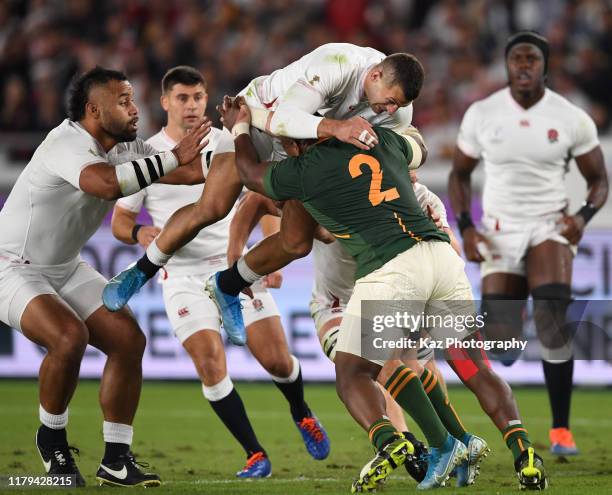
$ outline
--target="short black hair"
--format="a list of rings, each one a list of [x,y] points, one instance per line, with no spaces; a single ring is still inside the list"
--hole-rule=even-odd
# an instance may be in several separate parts
[[[383,78],[387,71],[390,71],[390,85],[393,86],[399,84],[407,101],[411,102],[415,100],[418,96],[422,87],[424,78],[424,71],[423,67],[419,61],[414,55],[406,53],[395,53],[385,58],[381,63],[383,70]]]
[[[123,72],[96,66],[96,67],[74,78],[70,86],[67,103],[67,109],[69,118],[73,121],[80,121],[85,115],[85,108],[88,101],[91,89],[97,86],[106,84],[111,81],[126,81],[127,77]]]
[[[188,86],[194,86],[201,83],[206,89],[206,82],[203,76],[196,68],[185,65],[181,65],[172,68],[166,72],[162,79],[162,94],[170,91],[175,84],[182,84]]]

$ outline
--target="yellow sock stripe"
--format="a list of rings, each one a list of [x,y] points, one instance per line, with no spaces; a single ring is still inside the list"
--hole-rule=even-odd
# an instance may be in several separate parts
[[[385,387],[390,394],[392,392],[391,391],[395,386],[401,379],[403,376],[413,371],[409,368],[404,367],[398,374],[391,384],[390,385]]]
[[[368,434],[371,442],[373,439],[374,433],[381,428],[385,426],[392,426],[392,424],[390,422],[386,421],[380,423],[370,430]]]
[[[514,433],[520,431],[525,431],[523,432],[527,433],[527,430],[524,428],[515,428],[505,433],[503,436],[504,441],[506,441],[509,436]]]
[[[421,377],[423,387],[425,388],[430,382],[433,378],[434,374],[425,369]]]
[[[522,441],[519,437],[517,440],[518,440],[518,444],[521,451],[524,451],[525,449],[523,445]]]
[[[433,374],[433,379],[429,385],[425,388],[425,392],[428,394],[431,392],[438,383],[438,380],[436,376],[434,375]]]
[[[447,398],[447,405],[448,405],[455,416],[458,422],[463,429],[466,430],[460,418],[456,412],[453,406],[449,402]]]
[[[398,384],[394,391],[390,392],[391,396],[395,399],[397,396],[406,386],[412,379],[417,378],[417,377],[416,373],[412,372],[410,374],[406,376],[405,380]]]

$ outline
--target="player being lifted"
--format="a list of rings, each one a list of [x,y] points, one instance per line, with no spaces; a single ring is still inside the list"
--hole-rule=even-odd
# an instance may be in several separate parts
[[[341,242],[357,261],[356,284],[340,328],[336,350],[336,382],[339,396],[355,420],[367,431],[378,453],[362,470],[351,490],[358,491],[375,489],[413,451],[413,447],[385,417],[385,401],[375,382],[384,363],[361,358],[361,301],[369,299],[395,300],[404,298],[433,299],[471,299],[471,290],[463,269],[463,262],[452,249],[447,235],[439,231],[418,205],[407,170],[413,159],[412,143],[393,131],[376,126],[379,145],[365,152],[336,139],[327,140],[311,148],[303,155],[278,162],[259,163],[249,132],[250,114],[243,100],[239,99],[221,109],[224,120],[235,136],[237,166],[243,183],[250,189],[277,200],[298,199],[317,221]],[[414,370],[400,364],[388,376],[385,386],[398,403],[409,413],[425,434],[431,451],[427,473],[418,489],[430,489],[442,485],[455,467],[468,457],[465,445],[450,434],[440,420]],[[413,82],[420,88],[422,73],[420,79]],[[425,277],[424,270],[433,270]],[[373,174],[362,173],[369,168]]]
[[[194,167],[184,167],[170,174],[180,164],[186,164],[197,158],[206,141],[200,144],[210,129],[210,123],[194,122],[194,130],[172,150],[159,153],[137,138],[138,110],[134,103],[132,87],[123,73],[96,67],[74,81],[69,101],[69,117],[47,135],[16,182],[0,214],[0,320],[20,330],[29,339],[47,350],[39,371],[40,426],[36,434],[36,445],[48,474],[74,474],[77,485],[85,485],[67,441],[68,406],[77,385],[81,360],[88,343],[100,349],[107,357],[100,385],[100,403],[104,419],[102,429],[106,449],[96,476],[100,483],[123,486],[158,486],[161,479],[155,474],[141,472],[130,450],[133,433],[132,424],[139,400],[142,378],[141,363],[146,339],[128,309],[112,314],[102,306],[101,297],[106,280],[80,258],[80,250],[100,225],[115,199],[135,192],[159,179],[189,180]]]
[[[534,32],[519,32],[509,39],[505,51],[509,86],[474,104],[465,113],[460,130],[448,187],[453,208],[457,214],[467,260],[481,263],[483,310],[488,312],[487,329],[489,338],[521,337],[523,306],[529,294],[533,297],[535,325],[541,347],[544,374],[552,411],[551,450],[552,454],[569,455],[578,453],[569,426],[570,403],[572,388],[573,362],[571,339],[564,329],[567,308],[571,300],[572,258],[587,223],[605,202],[608,194],[607,176],[594,122],[585,112],[545,86],[548,63],[549,47],[546,39]],[[587,182],[588,194],[583,208],[569,216],[564,178],[572,157]],[[482,157],[486,178],[484,188],[482,230],[478,231],[472,221],[470,213],[471,196],[470,175]],[[514,362],[515,356],[502,362]]]
[[[271,464],[251,425],[243,403],[227,371],[223,342],[220,335],[220,318],[218,309],[202,289],[205,281],[212,273],[227,266],[226,253],[229,237],[229,228],[235,208],[225,219],[200,231],[196,237],[176,253],[164,269],[161,279],[166,310],[176,336],[192,359],[202,382],[203,393],[215,412],[246,451],[247,465],[236,475],[243,478],[266,477],[271,474]],[[254,356],[271,375],[274,382],[288,400],[292,416],[302,435],[309,452],[315,459],[324,459],[329,454],[329,442],[326,433],[305,402],[302,378],[299,362],[289,352],[276,305],[271,295],[261,283],[254,288],[254,299],[244,297],[242,301],[248,337],[247,344]],[[137,243],[146,248],[174,211],[198,200],[202,193],[203,184],[185,186],[154,184],[130,196],[119,200],[113,212],[112,229],[117,238],[129,244]],[[159,151],[171,150],[205,114],[207,102],[206,84],[203,75],[192,67],[178,66],[168,71],[162,80],[161,105],[167,113],[167,126],[146,142]],[[209,144],[202,150],[206,164],[201,167],[205,175],[221,131],[213,128],[208,136]],[[136,218],[143,205],[153,218],[153,226],[136,225]]]
[[[253,124],[275,135],[284,135],[296,138],[316,138],[335,137],[344,142],[351,143],[364,150],[371,148],[377,141],[370,125],[375,124],[393,128],[408,127],[412,116],[411,103],[418,91],[414,84],[418,73],[418,62],[411,55],[399,53],[387,57],[379,51],[349,44],[334,43],[322,46],[286,67],[252,81],[242,93],[250,106],[260,110],[259,120]],[[229,132],[225,131],[208,175],[205,191],[198,201],[177,211],[169,220],[162,231],[135,266],[117,275],[106,289],[103,296],[105,306],[111,310],[122,308],[134,293],[167,262],[174,252],[194,237],[199,230],[225,217],[232,208],[242,187],[235,167],[233,142]],[[252,133],[260,159],[269,159],[275,150],[277,158],[282,157],[280,142],[264,132],[254,129]],[[294,216],[298,221],[301,207],[289,202],[286,214],[293,208],[299,209]],[[232,325],[226,325],[229,335],[233,336]],[[245,335],[236,335],[235,340],[243,340]]]

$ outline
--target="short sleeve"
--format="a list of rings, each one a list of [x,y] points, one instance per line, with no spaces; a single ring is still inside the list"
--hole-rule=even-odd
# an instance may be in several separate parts
[[[457,146],[463,153],[475,159],[480,157],[482,150],[477,134],[479,121],[479,114],[477,104],[474,104],[469,107],[464,116],[460,127],[457,139]]]
[[[48,151],[45,160],[45,166],[49,172],[60,177],[76,188],[80,190],[80,177],[81,171],[90,165],[97,163],[106,163],[108,159],[100,153],[92,142],[80,136],[75,139],[72,135],[70,139],[66,137],[59,140],[54,143],[52,148]]]
[[[599,145],[596,125],[592,119],[584,110],[577,108],[577,113],[573,123],[575,123],[574,130],[575,137],[574,142],[570,150],[573,157],[577,157],[589,152]]]
[[[290,158],[276,162],[270,162],[264,176],[264,189],[267,196],[275,200],[283,200],[296,199],[300,200],[303,196],[302,176],[303,164],[303,159],[300,157]]]
[[[143,189],[129,196],[120,198],[117,200],[116,205],[131,212],[135,213],[139,213],[141,209],[145,199],[147,190]]]

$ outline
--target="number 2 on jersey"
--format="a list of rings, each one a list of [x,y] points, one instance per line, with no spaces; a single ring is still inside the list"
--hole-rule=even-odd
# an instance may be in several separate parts
[[[379,161],[375,158],[369,155],[361,154],[357,154],[349,161],[349,170],[350,174],[353,179],[362,175],[361,165],[365,165],[371,169],[372,173],[369,194],[369,200],[373,206],[377,206],[386,201],[391,201],[400,197],[399,193],[395,187],[381,192],[383,175]]]

